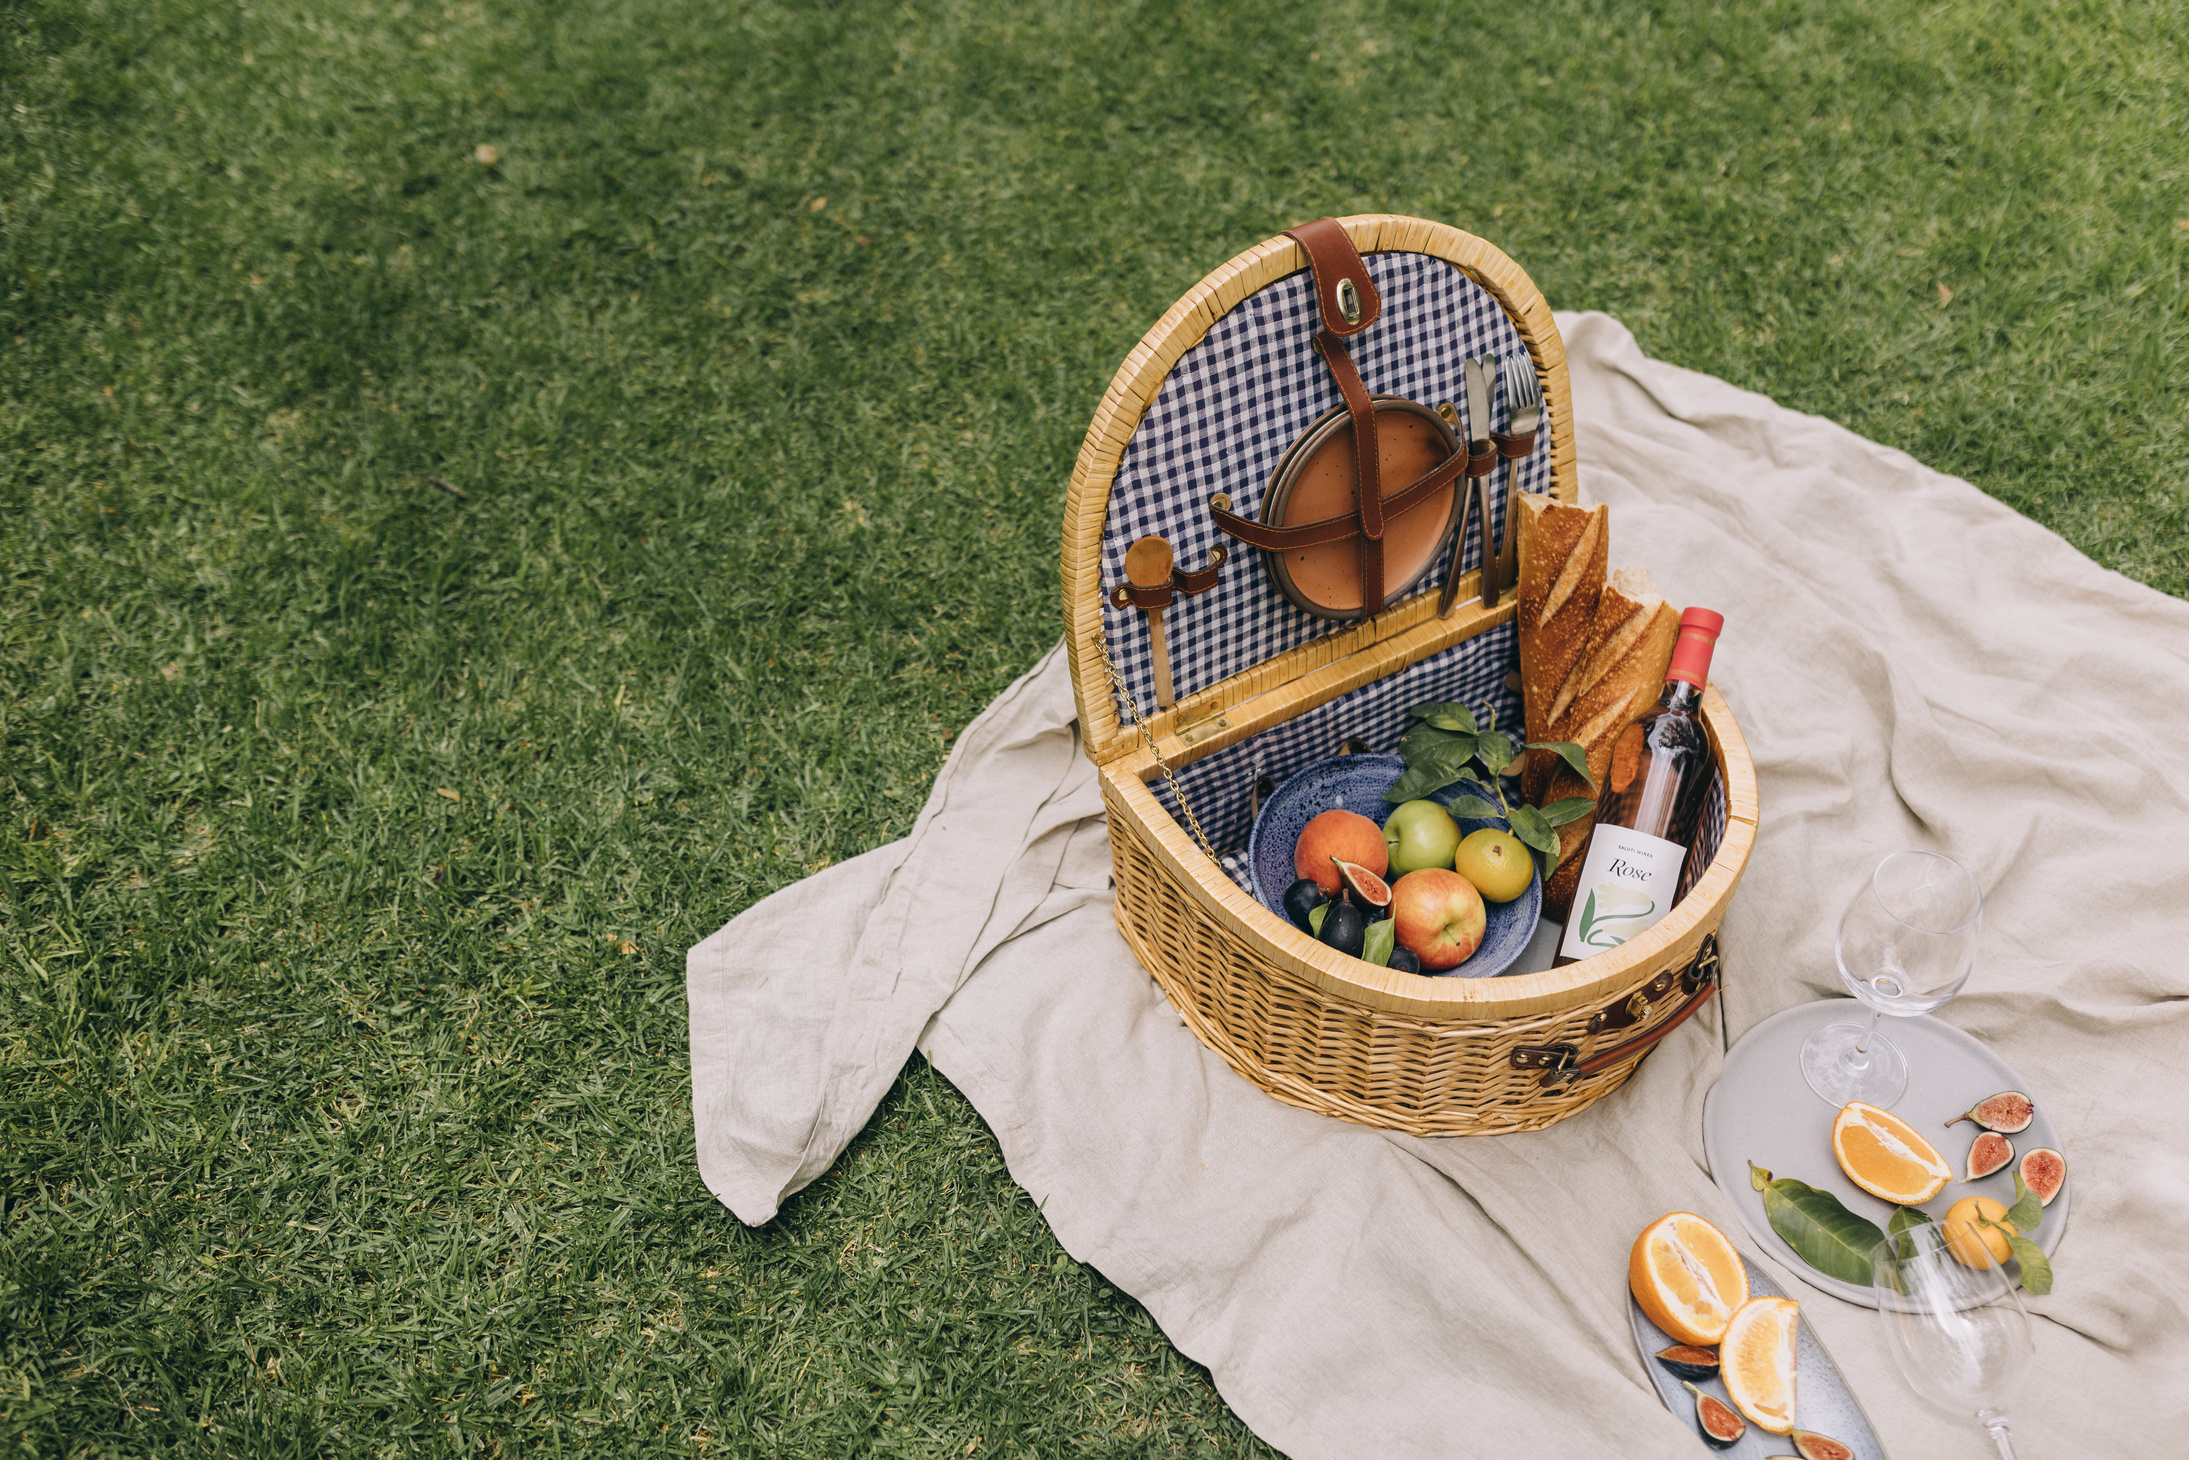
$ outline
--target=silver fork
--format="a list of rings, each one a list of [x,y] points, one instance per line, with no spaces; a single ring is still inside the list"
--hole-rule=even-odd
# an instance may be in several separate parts
[[[1530,356],[1522,351],[1506,357],[1503,363],[1503,378],[1509,413],[1508,435],[1527,435],[1539,430],[1542,413],[1541,386]],[[1499,580],[1502,585],[1517,587],[1518,478],[1521,461],[1515,457],[1507,460],[1508,493],[1499,561]]]

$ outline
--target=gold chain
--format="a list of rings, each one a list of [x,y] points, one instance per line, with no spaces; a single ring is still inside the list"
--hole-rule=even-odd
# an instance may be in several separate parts
[[[1175,774],[1157,749],[1156,737],[1136,701],[1130,693],[1106,650],[1106,636],[1098,632],[1095,645],[1107,678],[1116,694],[1124,701],[1154,760],[1184,817],[1197,844],[1212,862],[1221,862],[1204,833],[1186,795]]]

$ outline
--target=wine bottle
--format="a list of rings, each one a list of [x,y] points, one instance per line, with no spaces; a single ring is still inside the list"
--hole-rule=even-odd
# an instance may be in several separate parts
[[[1563,966],[1618,946],[1649,928],[1670,909],[1713,762],[1699,707],[1723,616],[1705,608],[1689,608],[1682,614],[1667,677],[1657,704],[1623,732],[1612,749],[1570,916],[1553,966]]]

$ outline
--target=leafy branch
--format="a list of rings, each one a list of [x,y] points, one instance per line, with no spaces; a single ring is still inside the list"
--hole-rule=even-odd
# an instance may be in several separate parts
[[[1469,789],[1451,800],[1448,808],[1455,817],[1505,819],[1515,836],[1539,856],[1546,879],[1556,868],[1561,854],[1557,828],[1593,813],[1597,804],[1593,797],[1567,797],[1540,808],[1507,800],[1502,783],[1525,750],[1545,750],[1556,754],[1594,790],[1583,747],[1566,741],[1527,742],[1516,747],[1512,738],[1496,729],[1496,708],[1486,699],[1481,720],[1463,703],[1431,702],[1414,706],[1407,712],[1414,720],[1397,747],[1408,768],[1384,797],[1391,804],[1420,799],[1456,784]]]

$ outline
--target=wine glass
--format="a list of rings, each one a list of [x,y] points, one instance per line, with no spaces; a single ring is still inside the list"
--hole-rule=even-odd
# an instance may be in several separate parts
[[[1815,1031],[1803,1045],[1800,1060],[1805,1080],[1820,1097],[1837,1107],[1854,1100],[1889,1108],[1906,1089],[1907,1065],[1902,1051],[1875,1031],[1881,1014],[1911,1017],[1941,1006],[1957,993],[1970,972],[1981,918],[1982,893],[1972,874],[1954,859],[1932,851],[1903,850],[1885,857],[1842,915],[1836,941],[1836,957],[1843,983],[1872,1012],[1867,1023],[1837,1023]]]
[[[2018,1280],[2009,1277],[1972,1223],[1958,1223],[1952,1232],[1923,1221],[1877,1246],[1873,1259],[1874,1290],[1886,1340],[1908,1385],[1927,1403],[1956,1418],[1974,1417],[1990,1434],[2003,1460],[2016,1460],[2009,1435],[2008,1397],[2030,1364],[2033,1352],[2032,1324],[2018,1294]]]

